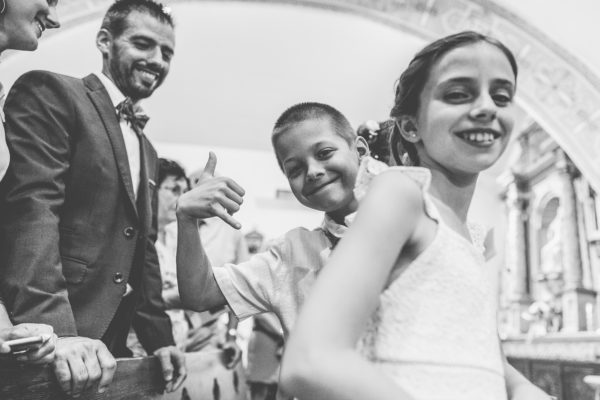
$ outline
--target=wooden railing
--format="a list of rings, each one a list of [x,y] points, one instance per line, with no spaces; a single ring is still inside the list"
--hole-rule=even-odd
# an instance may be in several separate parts
[[[520,371],[531,381],[547,393],[555,397],[559,400],[600,400],[596,398],[594,389],[583,382],[586,376],[600,374],[600,363],[581,362],[569,361],[514,358],[510,357],[507,359],[516,369]]]
[[[180,389],[176,392],[167,394],[163,392],[164,386],[159,362],[155,357],[128,359],[118,359],[116,372],[112,383],[106,393],[98,394],[94,388],[87,391],[77,399],[84,400],[98,399],[123,400],[136,400],[140,399],[165,400],[246,400],[246,386],[241,364],[233,370],[225,369],[221,360],[221,351],[186,353],[186,362],[188,377]],[[9,361],[2,361],[0,365],[0,400],[65,400],[70,398],[63,393],[56,381],[50,366],[22,366]]]
[[[593,389],[595,393],[594,400],[600,400],[600,376],[596,375],[588,375],[583,378],[584,382]]]

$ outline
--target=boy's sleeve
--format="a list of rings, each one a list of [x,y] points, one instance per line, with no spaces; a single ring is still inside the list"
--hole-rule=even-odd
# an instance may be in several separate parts
[[[276,247],[272,247],[267,251],[255,255],[247,261],[236,265],[232,264],[226,264],[221,267],[213,267],[214,277],[230,307],[238,319],[243,319],[261,313],[273,311],[272,300],[276,294],[276,289],[279,285],[282,260],[280,253]]]

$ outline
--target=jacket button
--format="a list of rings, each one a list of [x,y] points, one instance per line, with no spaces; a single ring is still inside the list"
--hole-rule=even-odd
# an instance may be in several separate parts
[[[113,282],[117,284],[119,284],[123,282],[123,277],[122,273],[115,273],[113,277]]]
[[[135,234],[135,229],[132,227],[126,227],[123,231],[124,236],[127,238],[133,238],[133,237]]]

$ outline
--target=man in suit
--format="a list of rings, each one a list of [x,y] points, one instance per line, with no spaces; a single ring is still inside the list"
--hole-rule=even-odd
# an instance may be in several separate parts
[[[170,323],[161,298],[161,279],[154,243],[156,239],[156,200],[157,154],[142,131],[146,118],[140,111],[139,101],[150,96],[166,77],[174,51],[174,31],[172,18],[163,6],[151,0],[117,0],[106,13],[96,41],[103,58],[102,71],[80,79],[43,71],[33,71],[22,76],[12,87],[6,103],[7,139],[13,160],[0,190],[2,196],[0,230],[2,234],[1,289],[13,322],[37,322],[52,325],[58,337],[54,367],[59,383],[68,394],[76,395],[98,383],[98,391],[103,392],[111,381],[115,366],[114,356],[127,356],[126,337],[132,324],[145,350],[161,359],[167,391],[175,390],[186,376],[183,354],[174,346]]]

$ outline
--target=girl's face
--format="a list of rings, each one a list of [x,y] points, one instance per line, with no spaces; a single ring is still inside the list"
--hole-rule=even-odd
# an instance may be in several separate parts
[[[38,45],[38,41],[45,29],[52,28],[58,28],[60,25],[57,18],[56,11],[56,7],[58,0],[6,0],[6,8],[4,13],[0,18],[0,27],[7,39],[7,48],[19,50],[35,50]]]
[[[507,57],[500,49],[486,42],[479,42],[454,49],[445,54],[432,68],[427,82],[420,96],[420,105],[416,120],[416,144],[422,165],[461,174],[476,174],[489,167],[497,160],[506,148],[514,124],[513,101],[515,89],[515,77]]]

